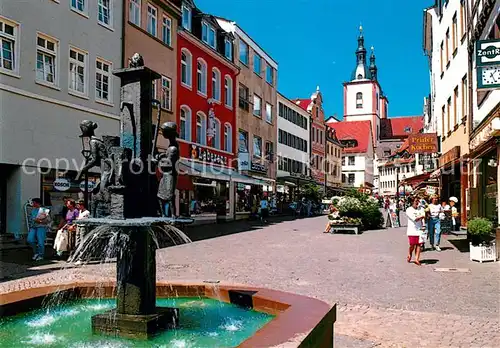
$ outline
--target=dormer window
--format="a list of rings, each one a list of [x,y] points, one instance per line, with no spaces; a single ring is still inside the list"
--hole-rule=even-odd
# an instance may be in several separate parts
[[[411,127],[405,127],[404,132],[407,133],[411,133],[412,129]]]
[[[191,8],[185,5],[182,5],[182,27],[187,30],[191,31],[192,16],[192,12]]]
[[[232,41],[229,38],[225,38],[225,57],[231,61],[233,60],[233,45]]]
[[[354,148],[359,145],[358,144],[357,140],[353,139],[349,140],[343,140],[341,141],[342,145],[346,148]]]
[[[210,46],[215,49],[216,47],[216,30],[206,22],[202,22],[202,41],[209,45]]]

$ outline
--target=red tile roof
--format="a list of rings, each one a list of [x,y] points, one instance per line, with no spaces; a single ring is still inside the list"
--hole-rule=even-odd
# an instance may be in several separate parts
[[[296,99],[292,101],[300,106],[300,107],[306,111],[308,111],[308,107],[311,103],[311,100],[309,99]]]
[[[386,119],[381,119],[381,138],[407,138],[410,133],[418,133],[424,126],[424,120],[423,116],[410,116],[408,117],[394,117]]]
[[[357,147],[344,147],[343,150],[344,153],[366,153],[368,150],[370,141],[372,141],[371,132],[371,121],[365,120],[367,121],[356,121],[344,122],[328,123],[327,126],[335,130],[338,138],[341,142],[344,140],[357,140]]]

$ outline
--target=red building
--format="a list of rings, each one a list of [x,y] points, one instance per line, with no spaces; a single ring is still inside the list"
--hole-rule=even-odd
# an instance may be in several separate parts
[[[299,99],[295,100],[296,103],[310,114],[310,163],[311,177],[319,184],[324,185],[325,181],[325,158],[326,154],[325,149],[326,144],[325,123],[324,110],[322,106],[322,95],[318,87],[315,93],[313,93],[310,99]]]
[[[236,167],[235,155],[236,145],[236,122],[235,83],[239,69],[233,62],[233,36],[222,29],[213,16],[201,12],[191,0],[182,2],[182,20],[178,32],[177,49],[178,73],[176,122],[179,126],[179,138],[181,165],[187,166],[189,175],[180,175],[177,188],[180,192],[180,213],[191,213],[198,208],[189,204],[194,200],[200,203],[214,204],[214,197],[226,197],[229,203],[230,192],[229,183],[233,174],[232,168]],[[184,206],[187,201],[189,207]],[[213,207],[207,209],[217,210]]]

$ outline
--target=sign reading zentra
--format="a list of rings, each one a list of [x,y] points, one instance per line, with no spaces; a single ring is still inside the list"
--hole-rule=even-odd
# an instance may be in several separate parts
[[[417,154],[415,153],[424,154],[438,153],[438,148],[437,133],[420,133],[418,134],[410,134],[408,138],[409,143],[408,152],[411,154]]]

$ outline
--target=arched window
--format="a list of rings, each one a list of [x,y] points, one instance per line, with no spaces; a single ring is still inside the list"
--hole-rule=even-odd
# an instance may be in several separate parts
[[[197,89],[201,94],[206,95],[207,93],[207,66],[206,64],[203,60],[199,59],[197,61]]]
[[[359,91],[356,95],[356,108],[362,108],[363,106],[363,94],[360,92]]]
[[[192,83],[192,57],[191,53],[187,50],[186,49],[182,49],[181,56],[181,83],[187,86],[191,87]]]
[[[206,126],[206,117],[202,112],[198,112],[196,118],[196,142],[201,145],[206,145],[206,141],[207,137],[206,132],[207,127]]]
[[[219,120],[220,119],[215,118],[215,126],[214,143],[214,147],[217,149],[221,149],[221,124]]]
[[[218,69],[214,68],[212,70],[212,98],[220,102],[221,88],[220,72]]]
[[[225,93],[225,105],[229,107],[232,107],[233,103],[233,96],[232,90],[233,86],[233,82],[231,78],[232,77],[230,77],[226,75],[225,78],[224,95]]]
[[[185,106],[181,106],[180,113],[180,118],[179,137],[182,139],[189,141],[191,140],[191,111],[188,106],[183,105]]]
[[[227,122],[224,126],[224,150],[228,152],[232,152],[232,128],[230,124],[228,123]]]

